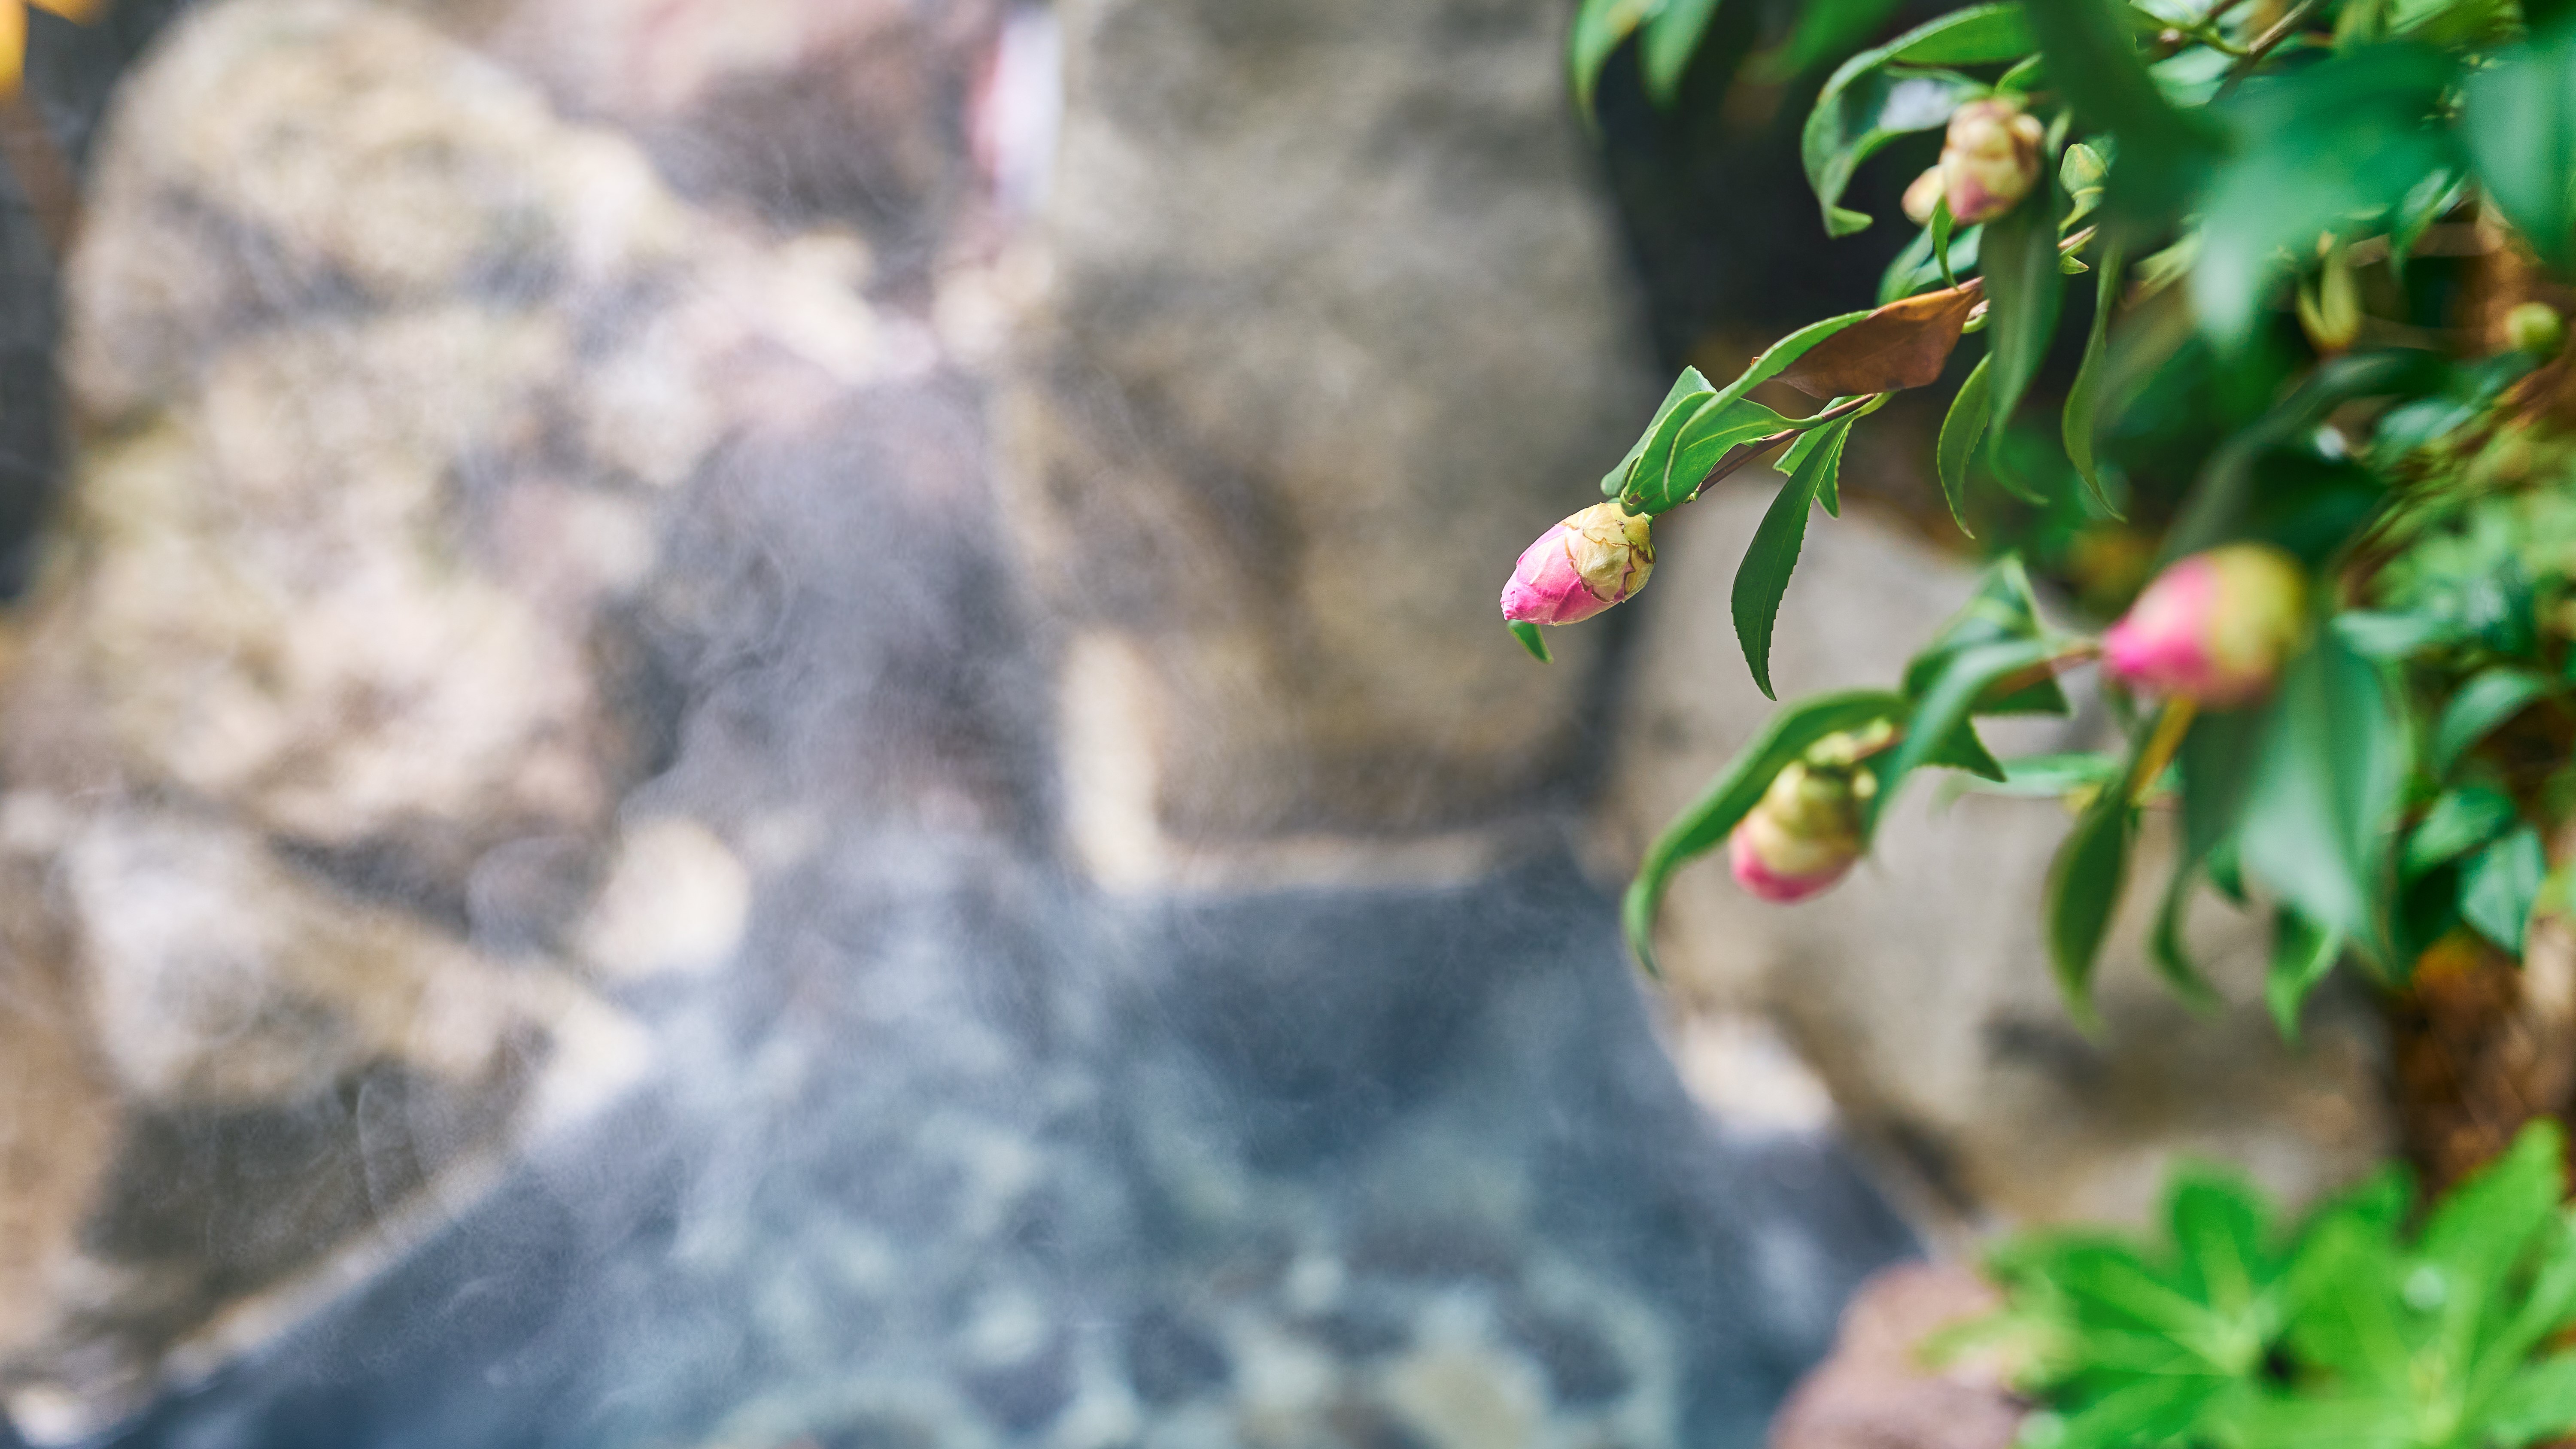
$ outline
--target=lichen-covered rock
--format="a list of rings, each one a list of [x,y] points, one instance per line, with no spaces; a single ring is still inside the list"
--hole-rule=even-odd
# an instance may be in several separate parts
[[[70,504],[0,675],[7,794],[0,797],[0,1042],[12,1043],[0,1081],[0,1389],[21,1432],[53,1442],[91,1432],[150,1392],[168,1355],[202,1365],[296,1319],[340,1258],[378,1253],[428,1188],[574,1121],[635,1078],[641,1029],[591,984],[723,968],[741,945],[752,887],[732,821],[631,802],[671,754],[685,669],[758,546],[720,523],[727,448],[823,462],[867,389],[921,387],[934,355],[891,336],[863,295],[867,249],[829,230],[779,240],[712,217],[674,195],[632,138],[561,119],[540,90],[414,17],[361,0],[230,0],[183,19],[125,91],[97,150],[85,245],[69,262],[68,380],[86,430]]]
[[[2361,1004],[2329,991],[2310,1003],[2301,1044],[2285,1045],[2262,1000],[2268,938],[2261,925],[2206,897],[2190,919],[2189,943],[2226,1005],[2205,1015],[2182,1003],[2148,965],[2143,941],[2170,862],[2170,841],[2150,828],[2096,989],[2105,1027],[2090,1038],[2072,1023],[2055,989],[2040,934],[2042,882],[2070,817],[2050,802],[1968,796],[1936,809],[1932,779],[1916,780],[1853,876],[1820,903],[1782,908],[1753,898],[1710,861],[1678,877],[1660,928],[1661,954],[1685,1013],[1767,1012],[1827,1082],[1846,1123],[1909,1193],[1916,1221],[1950,1233],[2021,1221],[2144,1220],[2177,1153],[2235,1162],[2273,1191],[2301,1200],[2362,1174],[2393,1141],[2382,1103],[2380,1028]],[[1777,709],[1753,685],[1724,626],[1728,584],[1769,495],[1758,483],[1708,498],[1666,523],[1655,587],[1639,601],[1643,619],[1606,810],[1609,870],[1626,871],[1646,842],[1689,804]],[[1861,514],[1813,530],[1781,614],[1773,671],[1783,700],[1830,688],[1884,685],[1973,587],[1971,571]],[[1987,730],[2000,754],[2081,748],[2099,723],[2085,716],[2068,723],[2001,721]]]
[[[1046,603],[1077,638],[1067,662],[1069,811],[1094,869],[1132,884],[1172,877],[1192,858],[1308,833],[1400,836],[1507,814],[1566,781],[1594,640],[1568,634],[1558,669],[1536,668],[1501,628],[1490,601],[1519,548],[1586,495],[1653,402],[1609,216],[1563,96],[1558,18],[1509,0],[1296,0],[1259,6],[1088,0],[1063,7],[1069,95],[1045,235],[1050,282],[1003,411],[1015,531]]]

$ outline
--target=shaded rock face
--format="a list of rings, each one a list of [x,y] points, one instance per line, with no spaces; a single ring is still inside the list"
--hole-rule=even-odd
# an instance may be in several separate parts
[[[2273,1191],[2301,1200],[2358,1177],[2389,1149],[2380,1030],[2366,1003],[2328,993],[2310,1004],[2300,1046],[2284,1045],[2262,1001],[2268,936],[2260,924],[2205,898],[2190,918],[2187,940],[2225,1007],[2206,1015],[2184,1006],[2148,965],[2143,943],[2171,861],[2171,842],[2150,829],[2096,987],[2105,1029],[2090,1040],[2072,1024],[2053,984],[2039,932],[2046,867],[2070,819],[2050,802],[1968,796],[1935,810],[1930,781],[1916,781],[1867,863],[1829,896],[1792,908],[1765,905],[1739,890],[1718,861],[1691,868],[1674,885],[1659,937],[1682,1015],[1770,1014],[1826,1081],[1846,1122],[1907,1193],[1915,1218],[1949,1235],[2013,1223],[2086,1219],[2142,1223],[2178,1153],[2236,1163]],[[1691,800],[1772,714],[1721,626],[1729,581],[1768,497],[1751,484],[1700,504],[1666,525],[1641,630],[1606,819],[1612,855],[1627,860]],[[1972,590],[1971,571],[1857,515],[1813,529],[1781,616],[1773,669],[1782,697],[1885,682]],[[2102,723],[2083,716],[2069,722],[2001,722],[1988,730],[2003,755],[2089,747]]]
[[[1070,12],[1069,35],[1196,36],[1193,66],[1294,60],[1273,98],[1352,97],[1299,191],[1339,249],[1289,292],[1250,282],[1299,249],[1217,254],[1166,288],[1102,251],[1050,307],[1028,377],[1101,377],[1239,314],[1286,320],[1205,395],[1165,378],[1229,456],[1294,460],[1244,486],[1291,531],[1130,561],[1212,594],[1031,624],[1020,545],[1053,590],[1128,536],[1049,534],[1067,515],[988,494],[984,384],[957,361],[1019,261],[982,243],[958,60],[990,12],[862,5],[719,7],[217,0],[172,29],[98,144],[66,366],[85,435],[70,507],[0,678],[0,1275],[0,1392],[27,1439],[74,1442],[161,1395],[112,1442],[209,1446],[552,1444],[1641,1446],[1751,1442],[1862,1270],[1906,1249],[1907,1235],[1821,1139],[1726,1137],[1693,1111],[1653,1043],[1603,901],[1555,854],[1470,885],[1103,898],[1057,855],[1090,763],[1055,759],[1061,706],[1040,641],[1174,669],[1226,747],[1169,776],[1191,822],[1403,832],[1527,807],[1564,781],[1579,683],[1520,661],[1463,580],[1560,512],[1453,528],[1395,474],[1454,503],[1494,484],[1548,497],[1630,385],[1600,217],[1582,203],[1544,26],[1506,6]],[[849,204],[792,155],[779,185],[691,163],[736,98],[815,79],[821,128],[875,126],[847,71],[883,45],[919,74],[930,116],[880,143],[922,178]],[[1189,517],[1204,475],[1137,453],[1136,517]],[[1352,421],[1334,437],[1280,408],[1218,427],[1274,368],[1291,403]],[[1368,635],[1354,576],[1385,569],[1404,656]],[[1378,58],[1370,32],[1463,49],[1459,73]],[[1565,327],[1503,361],[1513,299],[1558,309]],[[1193,164],[1208,181],[1271,143],[1247,123]],[[1293,608],[1223,575],[1278,551]],[[597,54],[535,59],[550,28],[595,23]],[[1435,149],[1374,163],[1366,147],[1420,133]],[[1100,691],[1109,713],[1185,696]],[[1013,416],[1057,395],[1019,382]]]
[[[731,961],[748,922],[756,864],[836,812],[1017,839],[1034,832],[1040,783],[1023,717],[995,685],[1015,667],[996,555],[964,522],[983,499],[974,396],[912,324],[867,304],[865,244],[825,230],[782,237],[724,223],[678,199],[627,137],[563,121],[529,85],[399,12],[324,0],[206,6],[127,90],[95,164],[87,244],[71,266],[68,377],[88,434],[67,520],[13,641],[0,769],[11,1032],[30,1038],[7,1125],[19,1228],[0,1272],[0,1384],[23,1431],[60,1439],[135,1405],[170,1353],[205,1362],[292,1319],[336,1270],[399,1241],[432,1181],[466,1181],[632,1083],[652,1051],[643,1027],[599,990]],[[869,618],[832,689],[779,679],[773,637],[851,609]],[[742,776],[743,731],[800,738],[807,776]],[[850,710],[879,691],[903,701],[849,739]],[[909,578],[873,574],[882,536],[901,537]]]
[[[1569,635],[1564,668],[1533,670],[1496,620],[1493,602],[1520,548],[1584,499],[1654,394],[1584,144],[1565,111],[1553,12],[1498,0],[1324,1],[1276,6],[1086,0],[1063,7],[1069,107],[1045,233],[1050,281],[1004,405],[1012,524],[1050,611],[1071,634],[1065,681],[1071,826],[1088,862],[1111,879],[1147,883],[1207,858],[1301,833],[1400,835],[1493,819],[1575,779],[1592,641]]]

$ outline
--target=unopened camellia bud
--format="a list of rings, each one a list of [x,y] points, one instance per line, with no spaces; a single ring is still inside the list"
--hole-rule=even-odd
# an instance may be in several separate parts
[[[1998,97],[1961,105],[1950,117],[1940,164],[1948,206],[1955,221],[1962,226],[1984,223],[2006,214],[2031,191],[2040,174],[2044,129],[2038,119],[2024,112],[2014,101]]]
[[[1645,586],[1654,562],[1649,515],[1629,515],[1616,500],[1589,507],[1555,524],[1521,554],[1500,598],[1504,619],[1556,626],[1580,621],[1628,599]]]
[[[2306,630],[2305,579],[2297,562],[2269,545],[2245,543],[2223,546],[2179,560],[2153,579],[2121,620],[2105,635],[2103,659],[2107,673],[2131,686],[2220,709],[2239,707],[2265,695]]]
[[[1901,198],[1901,209],[1908,219],[1918,225],[1929,224],[1942,197],[1945,186],[1943,169],[1938,164],[1923,171],[1908,187]]]
[[[2542,357],[2553,356],[2563,348],[2567,333],[2565,320],[2557,310],[2545,302],[2530,301],[2515,305],[2503,318],[2507,344],[2517,351]]]
[[[1873,776],[1850,770],[1812,767],[1804,762],[1790,764],[1775,778],[1753,810],[1736,826],[1729,839],[1730,866],[1735,880],[1756,898],[1775,903],[1793,903],[1819,894],[1839,881],[1862,855],[1862,806],[1875,782]]]

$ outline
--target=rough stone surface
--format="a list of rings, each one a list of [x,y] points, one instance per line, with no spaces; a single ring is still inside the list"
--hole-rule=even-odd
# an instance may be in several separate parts
[[[1847,1124],[1909,1191],[1917,1219],[1952,1231],[2067,1218],[2142,1222],[2176,1153],[2234,1162],[2270,1189],[2298,1200],[2359,1176],[2393,1141],[2382,1103],[2380,1030],[2364,1004],[2328,991],[2310,1006],[2301,1046],[2283,1046],[2262,1002],[2265,930],[2209,897],[2192,913],[2188,939],[2226,1007],[2206,1017],[2182,1005],[2146,965],[2142,941],[2170,860],[2170,843],[2151,828],[2097,988],[2105,1028],[2093,1039],[2076,1029],[2055,992],[2038,929],[2046,866],[2070,819],[2050,802],[1969,796],[1936,810],[1930,781],[1915,782],[1868,863],[1830,895],[1792,908],[1763,905],[1736,888],[1719,862],[1694,866],[1676,881],[1659,938],[1682,1013],[1768,1012],[1826,1081]],[[1608,864],[1620,871],[1771,716],[1726,625],[1728,587],[1769,491],[1750,482],[1678,514],[1660,531],[1657,576],[1646,596],[1607,812]],[[1773,668],[1781,697],[1887,681],[1973,587],[1970,570],[1861,515],[1815,521],[1781,615]],[[2105,725],[2082,717],[1987,731],[2006,754],[2079,748]]]
[[[0,897],[5,897],[9,1060],[9,1250],[0,1266],[0,1388],[22,1432],[61,1440],[131,1409],[175,1363],[213,1361],[297,1318],[341,1270],[399,1247],[422,1203],[630,1086],[647,1050],[642,1029],[595,986],[719,968],[739,949],[751,888],[739,829],[653,806],[644,788],[676,748],[678,669],[720,696],[702,651],[775,598],[726,510],[779,457],[863,472],[868,455],[945,449],[960,411],[928,348],[865,302],[866,246],[823,228],[782,239],[709,216],[671,192],[634,139],[561,119],[538,89],[400,11],[334,0],[242,0],[197,11],[124,91],[94,159],[88,241],[69,266],[68,382],[85,431],[71,507],[13,632],[1,698]],[[1007,826],[1017,807],[953,773],[929,785],[951,816]],[[917,514],[977,466],[971,447],[957,464],[912,470]],[[925,752],[973,747],[936,702],[921,707]],[[873,804],[930,779],[893,767]]]
[[[1310,0],[1264,5],[1084,0],[1063,7],[1068,94],[1061,158],[1044,232],[1049,284],[1003,409],[1014,527],[1049,610],[1076,639],[1066,661],[1071,826],[1097,872],[1149,883],[1186,855],[1307,832],[1399,834],[1491,818],[1568,781],[1594,654],[1572,637],[1560,669],[1532,669],[1497,621],[1493,601],[1520,548],[1584,499],[1653,398],[1610,228],[1562,94],[1558,16],[1507,0]]]
[[[26,1438],[67,1443],[167,1388],[113,1443],[223,1449],[417,1445],[1506,1446],[1546,1449],[1742,1444],[1824,1344],[1844,1293],[1911,1240],[1839,1153],[1813,1131],[1738,1139],[1696,1113],[1658,1052],[1603,900],[1559,852],[1474,884],[1104,900],[1061,859],[1047,689],[988,477],[981,385],[950,359],[1015,285],[950,199],[961,96],[922,124],[942,150],[888,212],[785,206],[832,148],[782,152],[780,188],[688,177],[686,141],[771,84],[893,49],[941,75],[935,7],[731,7],[215,0],[168,34],[102,137],[67,364],[85,433],[73,503],[0,678],[0,1048],[0,1213],[0,1392]],[[1229,730],[1321,689],[1333,701],[1191,787],[1280,767],[1251,822],[1308,788],[1336,827],[1402,830],[1524,806],[1560,773],[1579,681],[1518,660],[1469,580],[1562,510],[1563,472],[1627,420],[1605,225],[1579,189],[1545,25],[1505,6],[1076,12],[1145,36],[1077,53],[1174,60],[1152,133],[1278,62],[1266,125],[1211,128],[1198,182],[1285,146],[1271,182],[1312,211],[1295,238],[1238,216],[1129,329],[1108,292],[1154,278],[1104,260],[1049,315],[1047,376],[1107,376],[1190,340],[1170,395],[1197,412],[1213,457],[1289,460],[1248,483],[1303,591],[1275,609],[1198,559],[1213,636],[1186,600],[1081,619],[1081,635],[1199,670],[1249,647]],[[1205,393],[1184,385],[1238,314],[1280,324]],[[535,84],[527,36],[589,20],[610,28]],[[1140,517],[1214,476],[1138,455]],[[1370,636],[1356,576],[1383,569],[1412,645]],[[1540,754],[1493,792],[1431,802],[1528,746]],[[1239,432],[1228,415],[1275,375],[1283,392]],[[866,129],[855,82],[816,125]],[[1123,82],[1088,92],[1098,116],[1143,97]],[[1266,303],[1270,268],[1318,258]]]

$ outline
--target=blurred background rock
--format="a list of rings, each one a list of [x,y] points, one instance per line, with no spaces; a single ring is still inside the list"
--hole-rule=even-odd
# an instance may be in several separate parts
[[[1606,97],[1607,167],[1562,100],[1558,7],[1521,0],[455,0],[125,0],[85,29],[36,17],[33,101],[84,180],[80,235],[58,276],[27,207],[8,212],[0,510],[18,565],[0,700],[0,1389],[28,1441],[183,1445],[1750,1445],[1862,1275],[1912,1246],[2035,1215],[2136,1215],[2173,1150],[2227,1154],[2294,1194],[2338,1178],[2380,1145],[2369,1021],[2332,1014],[2289,1054],[2248,1004],[2196,1021],[2129,971],[2094,1042],[2062,1024],[2028,921],[2056,815],[1988,800],[1903,825],[1884,865],[1818,906],[1759,911],[1708,870],[1675,900],[1669,1002],[1636,989],[1605,898],[1640,843],[1761,720],[1718,598],[1754,512],[1731,494],[1667,530],[1654,589],[1533,665],[1497,625],[1492,598],[1519,547],[1587,497],[1683,353],[1864,292],[1785,183],[1747,207],[1766,112],[1704,104],[1684,131]],[[1779,650],[1786,687],[1883,676],[1968,582],[1889,508],[1816,531]],[[1905,498],[1905,451],[1863,493]],[[1861,1144],[1912,1227],[1853,1168]]]

